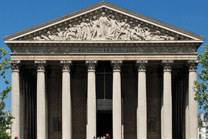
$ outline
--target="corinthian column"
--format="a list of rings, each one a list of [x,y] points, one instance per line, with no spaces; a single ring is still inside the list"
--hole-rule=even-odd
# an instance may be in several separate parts
[[[161,123],[162,129],[162,138],[165,139],[172,139],[172,99],[171,76],[171,65],[173,62],[173,60],[164,60],[163,59],[162,64],[164,68],[163,73],[163,98],[162,115],[162,125]]]
[[[138,69],[138,96],[137,113],[137,139],[147,139],[147,109],[146,86],[146,65],[148,61],[146,60],[140,60],[136,62]]]
[[[193,60],[188,60],[189,70],[189,94],[188,92],[189,97],[189,101],[187,102],[189,102],[188,107],[189,105],[189,139],[197,139],[198,137],[198,132],[197,127],[198,129],[197,114],[197,101],[193,98],[195,98],[195,92],[193,88],[194,86],[194,81],[198,80],[197,79],[196,77],[196,73],[198,62],[199,61]]]
[[[20,119],[21,115],[20,114],[20,92],[19,75],[19,69],[20,61],[18,60],[11,60],[10,62],[12,65],[12,94],[11,98],[12,112],[11,114],[13,115],[15,119],[11,120],[13,121],[11,130],[12,132],[12,138],[19,137],[17,138],[21,138],[21,133],[20,128],[21,130]]]
[[[40,61],[35,61],[35,63],[37,66],[37,139],[47,139],[47,135],[46,130],[47,132],[46,124],[47,126],[46,115],[46,100],[45,83],[45,69],[46,61],[44,60],[38,60]]]
[[[122,132],[121,115],[121,75],[120,73],[121,69],[122,61],[111,61],[111,65],[113,66],[113,139],[121,139],[122,135],[122,134],[121,130]]]
[[[95,87],[96,83],[95,72],[95,68],[97,64],[97,61],[86,61],[86,65],[88,66],[88,80],[87,97],[87,139],[93,139],[93,137],[96,137],[96,85]]]
[[[72,62],[73,61],[60,61],[60,62],[62,66],[62,139],[71,139],[72,137],[72,124],[71,117],[72,119],[71,111],[72,113],[71,106],[71,92],[70,75],[70,70]]]

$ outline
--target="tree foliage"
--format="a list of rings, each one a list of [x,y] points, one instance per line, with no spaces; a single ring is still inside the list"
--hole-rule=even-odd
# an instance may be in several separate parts
[[[1,47],[0,48],[0,78],[2,78],[5,84],[5,90],[4,88],[2,92],[0,92],[0,139],[10,139],[11,137],[10,138],[6,132],[6,130],[10,128],[9,125],[13,124],[12,123],[12,121],[13,117],[11,115],[7,116],[6,117],[4,111],[5,105],[6,107],[4,100],[9,96],[7,96],[10,91],[11,91],[11,87],[9,87],[9,83],[7,79],[5,74],[6,72],[11,66],[9,62],[9,60],[11,59],[7,58],[8,52]]]
[[[207,88],[208,84],[208,43],[207,45],[202,47],[202,49],[204,53],[198,55],[198,59],[201,65],[202,70],[198,75],[199,79],[200,79],[199,81],[195,81],[195,89],[196,95],[195,100],[197,100],[200,106],[200,110],[201,109],[205,110],[205,114],[208,114],[208,92]]]

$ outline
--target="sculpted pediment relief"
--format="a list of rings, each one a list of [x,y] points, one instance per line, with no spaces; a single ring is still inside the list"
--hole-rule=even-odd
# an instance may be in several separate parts
[[[88,7],[69,14],[63,16],[41,24],[27,29],[10,35],[3,38],[6,41],[28,41],[26,40],[33,41],[92,41],[96,40],[117,41],[121,40],[124,41],[163,41],[194,40],[204,40],[204,37],[173,26],[167,24],[151,18],[133,12],[128,10],[109,3],[104,1]]]
[[[47,33],[44,33],[33,38],[35,40],[47,40],[45,41],[54,40],[62,40],[66,41],[75,40],[132,40],[140,41],[147,40],[145,41],[156,40],[172,40],[176,39],[172,36],[164,33],[162,33],[158,30],[154,29],[150,29],[150,28],[140,24],[141,23],[134,23],[133,21],[129,20],[126,17],[122,18],[117,15],[111,13],[107,14],[105,13],[107,12],[101,12],[101,14],[94,15],[87,18],[83,18],[77,21],[78,22],[71,23],[62,27],[58,27],[58,28],[52,30],[48,30]]]

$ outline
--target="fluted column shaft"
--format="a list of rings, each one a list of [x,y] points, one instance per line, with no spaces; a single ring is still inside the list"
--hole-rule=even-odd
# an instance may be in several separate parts
[[[121,69],[122,61],[111,61],[111,63],[113,67],[113,139],[121,139],[122,135],[122,131],[121,114],[121,75],[120,73]]]
[[[148,61],[146,60],[141,60],[136,62],[138,69],[138,95],[137,112],[137,139],[147,139],[147,106],[146,89],[146,65]]]
[[[71,100],[71,90],[70,77],[70,73],[71,61],[60,61],[60,62],[62,66],[62,139],[71,139],[72,137],[72,117]]]
[[[196,81],[197,80],[196,75],[198,73],[196,73],[198,62],[199,61],[194,60],[190,60],[188,61],[189,67],[189,95],[188,93],[189,97],[189,139],[197,139],[198,137],[198,131],[197,127],[198,129],[197,114],[197,101],[193,98],[195,98],[195,94],[196,92],[194,90],[194,81]]]
[[[86,61],[86,65],[88,66],[88,80],[87,97],[87,139],[93,139],[93,137],[96,137],[96,83],[95,72],[95,68],[97,64],[97,61]]]
[[[162,121],[162,135],[163,133],[162,138],[165,139],[172,139],[172,95],[171,80],[171,64],[174,62],[171,60],[163,60],[162,63],[164,67],[163,74],[163,100]]]
[[[13,60],[9,62],[12,64],[12,90],[11,101],[12,109],[12,113],[11,113],[12,115],[15,119],[12,120],[13,124],[12,122],[12,129],[11,127],[12,134],[12,138],[19,137],[17,138],[21,139],[21,133],[20,128],[21,130],[20,119],[20,98],[21,100],[20,95],[20,88],[19,79],[20,81],[19,72],[19,67],[20,61],[16,60]]]
[[[45,82],[45,69],[46,61],[44,60],[40,61],[35,61],[35,64],[37,64],[37,139],[47,139],[47,135],[46,130],[47,132],[46,124],[47,126],[46,115],[46,99]]]

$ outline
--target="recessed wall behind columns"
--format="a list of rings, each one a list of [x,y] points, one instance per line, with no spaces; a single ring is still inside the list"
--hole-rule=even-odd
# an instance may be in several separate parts
[[[87,68],[85,64],[85,61],[73,61],[72,65],[71,74],[71,81],[72,107],[72,133],[73,139],[85,139],[86,137],[86,133],[87,115]]]
[[[147,138],[150,139],[160,139],[161,137],[161,96],[163,85],[163,77],[162,79],[163,70],[160,66],[161,61],[148,61],[148,64],[146,72],[146,76],[147,80],[146,79],[147,95]]]
[[[20,70],[20,94],[22,99],[20,100],[21,106],[20,105],[21,115],[21,133],[24,137],[25,138],[35,139],[36,137],[37,132],[36,131],[36,125],[37,127],[36,118],[37,115],[36,110],[36,71],[32,65],[32,67],[27,64],[26,65],[23,61]]]
[[[182,68],[178,69],[174,69],[173,71],[172,86],[172,90],[173,114],[172,119],[173,123],[173,138],[184,139],[185,137],[185,115],[186,99],[186,94],[188,91],[188,70],[184,65]]]
[[[135,66],[135,61],[123,61],[123,63],[121,72],[122,78],[121,77],[122,85],[122,96],[123,100],[122,119],[122,124],[124,124],[124,138],[127,139],[135,139],[137,138],[136,131],[136,118],[137,100],[137,87],[138,85],[137,70]]]
[[[46,92],[48,100],[48,133],[49,139],[58,139],[62,138],[62,128],[61,130],[62,124],[62,72],[59,60],[54,63],[50,63],[50,61],[47,61],[47,66],[45,71],[46,75]]]

